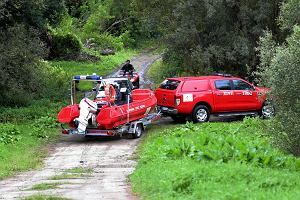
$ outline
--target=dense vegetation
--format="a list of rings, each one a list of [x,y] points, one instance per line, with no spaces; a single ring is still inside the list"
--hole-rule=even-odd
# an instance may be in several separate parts
[[[0,61],[0,105],[9,106],[18,106],[28,104],[34,99],[59,97],[66,92],[66,87],[60,83],[64,82],[69,75],[59,68],[51,66],[48,62],[43,62],[43,60],[67,60],[83,62],[82,65],[94,62],[99,66],[99,62],[102,58],[101,55],[114,54],[117,52],[124,51],[124,48],[132,47],[136,44],[133,36],[137,31],[134,27],[135,23],[128,15],[130,12],[126,6],[128,2],[121,3],[117,1],[108,0],[104,1],[95,1],[91,0],[83,1],[67,1],[45,0],[40,1],[24,0],[5,1],[0,2]],[[101,64],[103,69],[105,62]],[[98,73],[101,71],[94,71]]]
[[[269,136],[264,133],[264,128],[266,122],[256,119],[246,119],[242,122],[229,123],[209,123],[198,125],[189,124],[173,127],[168,127],[163,131],[151,130],[139,152],[139,162],[136,170],[132,176],[130,177],[133,183],[133,189],[147,199],[283,199],[295,199],[299,194],[300,190],[300,186],[297,180],[299,179],[300,159],[285,154],[281,151],[271,146]]]
[[[259,49],[258,47],[261,62],[258,68],[259,69],[257,73],[261,80],[260,82],[272,88],[271,96],[272,96],[276,108],[277,116],[276,120],[268,130],[273,133],[277,143],[289,152],[299,156],[300,154],[300,119],[299,121],[300,113],[300,96],[297,94],[300,89],[300,61],[299,57],[300,53],[299,47],[300,35],[299,19],[300,9],[300,0],[291,0],[281,5],[281,14],[279,18],[280,27],[282,32],[286,32],[288,35],[284,43],[278,44],[276,40],[276,36],[270,32],[265,32],[265,35],[260,38]]]
[[[143,17],[152,29],[156,30],[162,34],[167,47],[164,57],[164,62],[173,65],[172,75],[196,73],[197,74],[208,74],[214,71],[220,72],[225,71],[244,76],[247,76],[247,70],[254,71],[259,60],[256,54],[255,49],[258,39],[266,29],[270,30],[280,40],[283,34],[279,30],[276,19],[279,14],[279,10],[282,0],[267,1],[261,0],[223,1],[189,0],[178,1],[174,0],[166,1],[137,1]]]

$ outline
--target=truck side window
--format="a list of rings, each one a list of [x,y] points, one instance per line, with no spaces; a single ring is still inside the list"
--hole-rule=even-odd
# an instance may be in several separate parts
[[[216,89],[221,90],[231,90],[231,87],[230,80],[219,80],[215,81],[215,83]]]
[[[253,86],[241,80],[233,80],[233,84],[234,90],[252,90],[254,89]]]

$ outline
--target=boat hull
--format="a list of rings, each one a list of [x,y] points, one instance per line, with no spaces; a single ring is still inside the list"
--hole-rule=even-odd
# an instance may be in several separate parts
[[[97,127],[102,130],[110,130],[118,128],[118,127],[128,123],[134,121],[141,119],[145,117],[150,113],[153,112],[156,106],[157,102],[155,95],[151,90],[145,89],[137,89],[132,91],[132,102],[128,104],[106,106],[102,107],[96,117]],[[63,108],[58,115],[58,122],[68,124],[72,127],[74,127],[74,120],[79,117],[79,105],[75,104]]]

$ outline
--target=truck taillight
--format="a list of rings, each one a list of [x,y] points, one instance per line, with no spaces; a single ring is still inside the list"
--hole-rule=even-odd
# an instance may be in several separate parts
[[[175,97],[175,106],[179,106],[181,102],[181,101],[180,97]]]

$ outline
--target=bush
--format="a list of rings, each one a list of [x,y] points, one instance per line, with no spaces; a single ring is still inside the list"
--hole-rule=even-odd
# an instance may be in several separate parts
[[[55,59],[53,58],[70,59],[78,56],[82,48],[82,44],[79,38],[75,35],[70,33],[64,34],[57,34],[55,32],[52,36],[52,39],[50,43],[50,58]]]
[[[122,42],[124,47],[133,47],[135,44],[135,39],[132,38],[130,32],[128,31],[126,31],[119,36],[119,37]]]
[[[68,90],[70,86],[69,80],[71,75],[60,67],[54,66],[50,66],[48,62],[44,61],[46,62],[41,63],[43,64],[43,69],[44,77],[48,77],[40,84],[43,84],[43,97],[45,98],[49,98],[53,101],[54,100],[60,100],[64,99],[68,96],[69,92]]]
[[[22,25],[17,25],[17,26],[10,28],[6,31],[0,31],[0,96],[0,106],[15,106],[26,105],[34,98],[40,96],[41,86],[41,82],[46,79],[42,74],[42,70],[40,61],[40,57],[44,56],[46,51],[38,37],[38,32],[33,29],[29,29]]]
[[[109,34],[95,34],[91,36],[90,42],[95,44],[95,49],[100,50],[108,49],[117,50],[121,50],[125,47],[124,46],[121,39],[113,36]]]
[[[11,124],[0,124],[0,143],[9,144],[14,143],[19,140],[20,140],[20,131],[15,125]]]
[[[262,71],[263,82],[272,88],[271,94],[276,107],[277,118],[269,129],[273,134],[278,144],[288,151],[296,155],[300,155],[300,122],[299,118],[300,114],[300,98],[299,94],[300,86],[300,43],[300,27],[296,26],[294,29],[294,33],[288,38],[285,46],[276,47],[270,38],[270,33],[261,39],[260,50],[261,60],[262,62],[260,70]]]
[[[19,107],[13,108],[9,107],[9,108],[4,107],[0,107],[0,123],[20,123],[27,122],[31,120],[35,120],[41,117],[46,116],[56,117],[56,115],[61,107],[63,106],[63,103],[59,102],[60,103],[52,102],[50,101],[52,100],[42,99],[44,100],[36,101],[32,102],[30,106],[24,107]]]
[[[32,125],[32,130],[31,135],[38,138],[48,138],[50,137],[49,133],[49,129],[52,128],[56,128],[58,125],[56,118],[48,116],[46,116],[35,120],[35,121]]]

